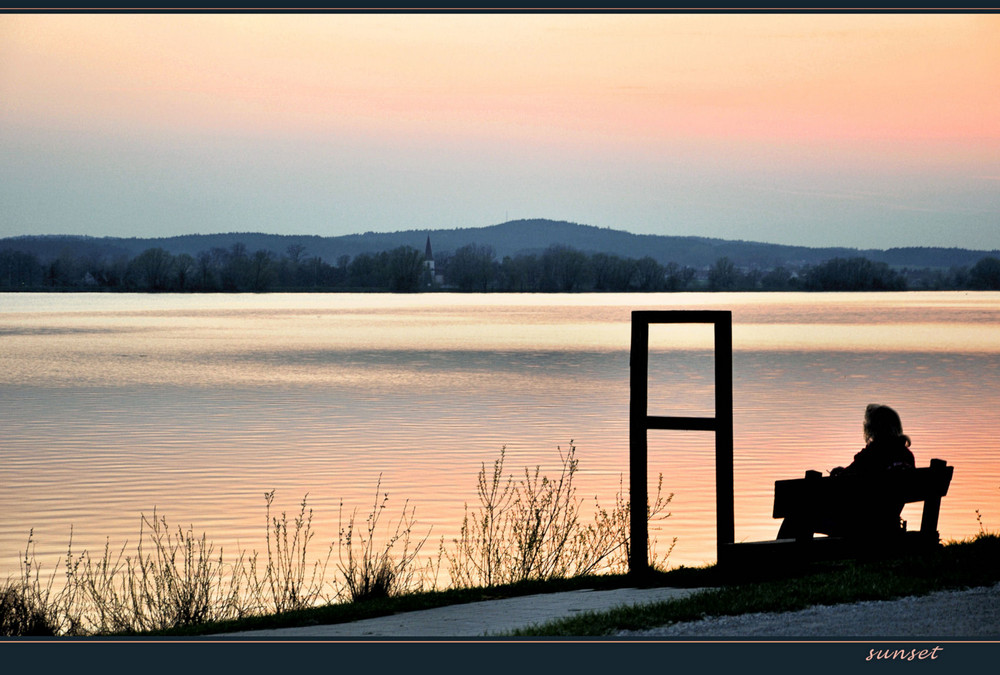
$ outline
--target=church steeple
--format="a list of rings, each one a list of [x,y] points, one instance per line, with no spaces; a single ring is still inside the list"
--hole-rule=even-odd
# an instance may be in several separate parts
[[[431,287],[440,282],[436,274],[435,265],[429,236],[428,234],[425,250],[425,257],[423,263],[428,287]]]

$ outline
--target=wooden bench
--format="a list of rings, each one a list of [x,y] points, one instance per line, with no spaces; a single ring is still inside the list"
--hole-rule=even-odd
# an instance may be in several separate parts
[[[812,538],[814,533],[835,534],[839,536],[864,536],[863,524],[871,514],[887,510],[893,511],[892,505],[920,502],[924,502],[919,533],[927,541],[937,543],[939,539],[937,528],[941,500],[947,493],[954,470],[942,460],[934,459],[927,468],[888,470],[876,476],[824,476],[818,471],[808,471],[803,479],[775,481],[773,518],[794,518],[802,525],[796,538]],[[823,524],[833,521],[847,523],[848,533],[825,532]],[[892,533],[890,527],[882,526],[875,534],[881,537]],[[906,532],[903,528],[898,528],[900,533]]]
[[[925,549],[939,545],[940,539],[937,529],[941,500],[947,493],[954,470],[943,460],[933,459],[928,467],[887,471],[880,476],[823,476],[819,471],[807,471],[804,478],[775,481],[773,518],[796,518],[796,538],[759,542],[744,542],[726,545],[720,552],[719,567],[754,566],[875,555]],[[868,523],[870,513],[886,512],[885,504],[924,503],[919,531],[906,531],[905,525],[885,524],[873,531],[865,531],[861,525],[853,529],[851,523]],[[831,536],[814,539],[814,533],[830,534],[827,523],[847,524]]]

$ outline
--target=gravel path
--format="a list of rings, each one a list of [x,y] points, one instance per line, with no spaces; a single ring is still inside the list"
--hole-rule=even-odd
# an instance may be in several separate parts
[[[909,597],[893,601],[877,601],[828,606],[816,606],[801,611],[780,613],[758,613],[738,616],[712,617],[697,621],[673,624],[644,631],[622,631],[618,637],[719,637],[732,638],[755,637],[892,638],[1000,638],[1000,583],[991,587],[982,587],[959,591],[945,591],[917,597]]]

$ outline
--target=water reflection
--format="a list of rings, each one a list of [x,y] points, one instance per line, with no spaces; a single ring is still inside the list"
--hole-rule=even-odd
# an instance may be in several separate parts
[[[479,296],[1,296],[0,305],[0,411],[5,489],[0,494],[0,575],[14,571],[29,528],[35,527],[38,554],[63,554],[71,526],[76,547],[100,550],[106,539],[135,539],[140,513],[156,509],[172,521],[202,530],[226,549],[263,546],[263,493],[276,488],[280,507],[292,511],[308,492],[321,536],[333,540],[339,503],[365,508],[380,474],[391,499],[411,501],[435,538],[456,536],[464,504],[475,500],[475,473],[507,445],[509,467],[557,466],[556,446],[576,441],[581,467],[579,496],[610,503],[627,468],[628,362],[629,317],[631,309],[733,308],[737,351],[734,362],[736,539],[772,539],[778,524],[770,518],[773,480],[844,464],[863,446],[859,419],[865,404],[879,400],[900,410],[919,465],[939,456],[957,467],[950,494],[942,503],[941,534],[957,538],[978,532],[977,508],[988,526],[1000,522],[1000,477],[995,412],[1000,406],[999,294],[895,294],[889,295]],[[652,532],[662,541],[679,536],[674,563],[696,564],[714,558],[714,460],[711,434],[651,431],[650,476],[664,472],[666,490],[676,493],[672,517]],[[712,413],[712,356],[702,332],[653,336],[650,378],[650,414]]]

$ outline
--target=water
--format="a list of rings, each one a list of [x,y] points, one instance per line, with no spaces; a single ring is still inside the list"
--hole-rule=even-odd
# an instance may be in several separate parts
[[[465,503],[475,506],[476,473],[506,447],[508,469],[539,466],[552,473],[572,440],[580,460],[579,493],[589,511],[594,497],[609,506],[628,471],[628,326],[632,309],[726,309],[733,310],[736,540],[772,539],[779,523],[770,517],[774,480],[847,463],[862,446],[861,417],[867,402],[884,402],[899,410],[920,466],[939,456],[957,467],[950,493],[943,501],[939,528],[944,539],[971,536],[983,526],[1000,527],[1000,473],[997,413],[1000,408],[1000,293],[883,294],[469,295],[184,295],[0,294],[0,578],[14,573],[32,527],[38,560],[51,567],[72,538],[74,551],[135,543],[141,513],[165,515],[172,525],[192,526],[227,551],[264,548],[264,493],[276,489],[276,508],[296,513],[304,494],[315,514],[317,556],[337,535],[339,506],[366,514],[380,483],[394,513],[408,500],[434,543],[457,535]],[[675,494],[670,517],[650,530],[662,544],[677,536],[671,564],[701,564],[715,559],[714,439],[710,433],[652,431],[649,458],[651,482],[662,471],[665,490]],[[652,326],[649,414],[712,415],[713,400],[711,326]],[[917,527],[920,506],[909,506],[903,516]]]

